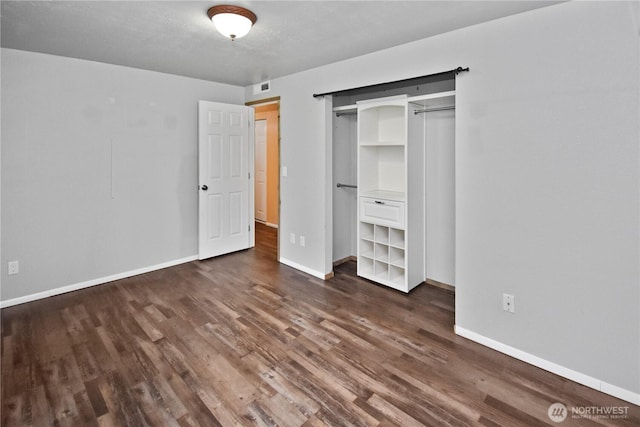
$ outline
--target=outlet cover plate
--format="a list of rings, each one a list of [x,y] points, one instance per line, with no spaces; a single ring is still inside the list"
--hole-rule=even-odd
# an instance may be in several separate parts
[[[503,310],[511,313],[515,313],[515,298],[513,295],[507,294],[503,294]]]
[[[8,264],[8,275],[15,275],[19,273],[19,261],[9,261]]]

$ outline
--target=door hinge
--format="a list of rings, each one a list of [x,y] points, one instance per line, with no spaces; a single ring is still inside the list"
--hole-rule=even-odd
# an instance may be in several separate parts
[[[250,224],[248,227],[248,230],[250,233],[251,229]]]
[[[251,175],[249,171],[248,176],[249,181],[251,179]]]

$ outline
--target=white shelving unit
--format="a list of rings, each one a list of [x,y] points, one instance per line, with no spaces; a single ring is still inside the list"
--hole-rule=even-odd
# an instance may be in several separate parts
[[[401,291],[408,292],[424,280],[424,201],[424,180],[423,169],[420,165],[424,164],[424,147],[419,119],[414,119],[409,112],[409,101],[406,95],[357,102],[358,126],[358,275]]]

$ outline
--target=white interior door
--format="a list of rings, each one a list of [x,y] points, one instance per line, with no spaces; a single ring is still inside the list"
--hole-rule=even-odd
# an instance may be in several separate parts
[[[266,222],[267,196],[266,170],[267,166],[267,120],[256,120],[255,123],[255,219],[259,221]]]
[[[248,248],[254,245],[253,214],[253,182],[250,175],[253,164],[253,134],[250,129],[254,119],[253,109],[245,106],[199,101],[199,119],[198,124],[199,154],[199,259],[204,259]]]

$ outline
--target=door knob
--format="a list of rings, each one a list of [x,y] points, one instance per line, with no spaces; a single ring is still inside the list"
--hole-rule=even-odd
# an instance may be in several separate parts
[[[201,189],[204,191],[208,190],[208,186],[207,185],[203,185],[202,184]]]

